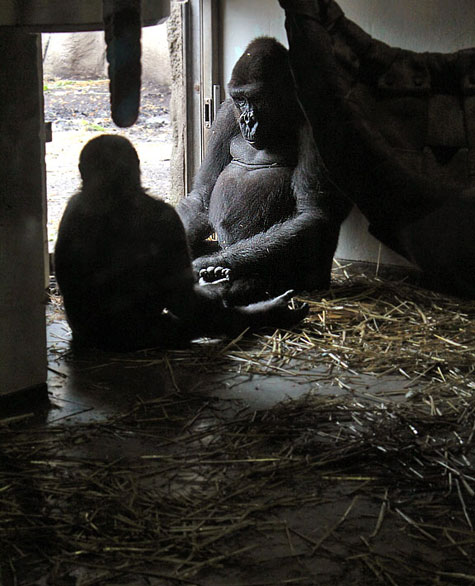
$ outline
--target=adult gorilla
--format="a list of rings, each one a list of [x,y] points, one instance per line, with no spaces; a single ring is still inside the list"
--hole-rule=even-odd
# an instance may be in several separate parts
[[[79,166],[83,182],[81,190],[70,199],[61,221],[55,252],[56,277],[63,297],[67,317],[72,329],[75,344],[97,347],[108,350],[125,351],[157,346],[175,347],[182,346],[192,339],[202,335],[237,334],[247,327],[292,325],[304,317],[308,308],[303,306],[295,310],[289,309],[290,291],[274,299],[245,307],[227,308],[212,286],[200,287],[195,283],[184,229],[173,207],[148,195],[141,186],[138,155],[130,142],[123,137],[103,135],[90,141],[82,150]]]
[[[348,212],[349,204],[339,196],[322,190],[318,164],[318,156],[309,124],[298,101],[286,49],[273,38],[261,37],[251,42],[235,65],[228,88],[231,98],[224,102],[213,125],[206,155],[195,179],[192,192],[178,204],[177,210],[184,224],[194,257],[193,267],[206,281],[230,277],[225,296],[232,303],[261,299],[289,289],[308,290],[328,288],[333,255],[337,244],[340,224]],[[202,256],[213,244],[205,240],[215,231],[218,245],[213,253]]]

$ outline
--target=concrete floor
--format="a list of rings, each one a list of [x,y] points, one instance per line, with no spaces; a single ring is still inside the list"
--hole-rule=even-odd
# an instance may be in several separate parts
[[[79,567],[70,574],[76,576],[76,584],[152,584],[158,586],[192,585],[199,586],[277,586],[281,584],[297,584],[326,586],[388,584],[402,586],[433,584],[432,579],[401,583],[369,563],[376,554],[387,561],[396,550],[400,559],[409,559],[414,556],[431,566],[432,576],[439,563],[439,548],[407,534],[407,524],[394,512],[386,515],[375,542],[368,546],[368,554],[361,553],[363,535],[372,536],[380,516],[384,489],[379,489],[378,498],[364,488],[370,480],[347,477],[334,482],[310,476],[297,491],[302,491],[302,506],[283,505],[264,514],[265,523],[279,523],[287,530],[273,533],[250,529],[233,547],[249,546],[248,539],[255,547],[246,552],[246,564],[229,562],[207,570],[190,579],[162,579],[151,571],[148,576],[127,574],[120,580],[105,581]],[[48,311],[48,345],[49,349],[48,406],[40,409],[27,425],[44,422],[50,428],[65,424],[71,426],[104,421],[128,410],[138,400],[147,401],[173,394],[203,396],[203,406],[208,398],[217,398],[222,410],[220,416],[231,420],[239,410],[266,411],[288,398],[296,399],[307,394],[335,397],[349,396],[357,402],[379,405],[405,400],[408,379],[398,376],[374,377],[334,370],[329,378],[327,367],[317,367],[303,374],[295,367],[294,374],[279,373],[267,376],[238,374],[217,369],[205,371],[178,361],[167,361],[154,354],[124,355],[90,352],[73,356],[69,348],[70,332],[62,314],[50,307]],[[120,435],[108,437],[106,441],[73,448],[72,454],[88,458],[99,457],[108,461],[123,458],[132,461],[156,450],[157,438],[150,436],[142,437],[124,430]],[[289,489],[284,487],[269,495],[271,499],[289,498]],[[51,584],[46,576],[38,581],[19,583]],[[309,491],[318,497],[318,502],[308,502]],[[5,574],[3,578],[6,586],[16,583]],[[239,400],[229,408],[229,399]],[[457,583],[441,581],[437,585]],[[192,416],[190,426],[196,426]],[[363,555],[365,563],[357,561]]]
[[[73,358],[69,352],[69,329],[62,318],[53,321],[48,328],[50,355],[48,384],[50,407],[46,415],[46,423],[51,426],[67,423],[73,426],[79,423],[105,420],[127,409],[138,399],[145,401],[179,391],[202,395],[204,399],[211,397],[222,399],[223,410],[219,417],[233,418],[235,410],[226,413],[228,399],[237,399],[246,410],[267,410],[288,398],[296,399],[308,393],[337,397],[348,394],[351,387],[351,396],[367,402],[403,400],[407,381],[401,377],[386,377],[382,379],[335,372],[334,380],[329,380],[324,366],[302,376],[281,374],[268,376],[213,372],[199,374],[186,368],[173,370],[150,357],[138,361],[136,357],[89,353]],[[303,504],[297,510],[293,507],[283,507],[271,516],[272,521],[292,526],[295,533],[290,548],[286,535],[265,536],[256,534],[251,538],[256,542],[247,568],[240,568],[233,565],[205,573],[194,581],[150,582],[154,584],[193,584],[197,586],[258,585],[276,586],[280,584],[365,585],[380,583],[366,569],[341,565],[337,559],[347,557],[359,542],[359,535],[375,528],[380,507],[369,497],[359,497],[358,512],[347,524],[345,535],[334,551],[323,549],[302,564],[298,556],[307,557],[312,546],[295,535],[318,535],[339,522],[353,502],[355,492],[362,482],[336,482],[326,488],[323,499],[329,504]],[[81,451],[83,457],[99,456],[110,461],[120,458],[133,459],[156,450],[156,442],[147,438],[138,439],[133,434],[108,439],[97,446]],[[396,526],[387,522],[383,535],[384,549],[389,552],[393,545],[392,534]],[[147,584],[136,576],[125,583]]]
[[[129,355],[87,352],[79,357],[74,357],[69,349],[71,334],[63,313],[60,298],[53,298],[53,303],[47,307],[49,374],[48,383],[49,395],[56,408],[45,417],[48,424],[63,419],[83,421],[108,417],[132,402],[139,396],[145,398],[167,393],[171,390],[190,391],[225,399],[242,399],[250,409],[267,409],[287,398],[295,399],[310,392],[326,396],[337,396],[348,395],[364,402],[404,401],[409,381],[401,376],[370,376],[332,367],[332,373],[329,377],[327,366],[316,367],[313,371],[299,372],[297,365],[290,375],[278,371],[275,375],[257,376],[236,375],[236,368],[228,375],[218,367],[211,372],[203,372],[182,362],[178,370],[169,365],[164,368],[160,361],[146,356],[139,358]],[[405,278],[417,284],[420,277],[406,268],[388,266],[380,268],[380,275],[391,279]],[[343,263],[336,270],[345,269],[354,274],[365,273],[372,274],[374,266],[367,263]]]
[[[268,409],[286,399],[296,399],[308,393],[337,397],[350,394],[354,398],[364,401],[399,401],[404,399],[408,380],[400,376],[373,377],[361,374],[349,374],[345,371],[335,372],[333,378],[329,379],[326,367],[316,368],[302,375],[280,373],[275,375],[241,375],[234,373],[190,371],[185,365],[171,374],[171,366],[165,366],[153,357],[87,352],[75,357],[69,351],[70,332],[65,319],[61,317],[48,324],[49,365],[48,384],[49,396],[52,406],[46,417],[46,423],[53,424],[59,421],[85,421],[105,419],[126,408],[138,398],[145,400],[170,393],[177,389],[182,392],[192,392],[223,399],[238,399],[244,402],[250,410]]]

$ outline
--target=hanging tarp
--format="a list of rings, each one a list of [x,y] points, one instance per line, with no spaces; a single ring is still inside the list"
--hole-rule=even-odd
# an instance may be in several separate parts
[[[475,296],[475,48],[447,54],[437,53],[419,53],[390,46],[373,38],[345,16],[339,6],[331,0],[279,0],[286,13],[286,25],[292,63],[302,101],[313,127],[315,139],[331,178],[358,206],[370,221],[370,232],[431,275],[436,286]]]

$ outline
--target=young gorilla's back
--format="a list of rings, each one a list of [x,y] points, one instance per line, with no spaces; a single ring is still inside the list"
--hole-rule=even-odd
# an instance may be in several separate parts
[[[194,278],[191,269],[184,230],[173,208],[164,202],[151,197],[120,168],[129,163],[128,157],[105,162],[102,174],[90,178],[87,164],[82,166],[83,188],[69,202],[61,221],[55,253],[56,272],[69,320],[77,341],[95,339],[99,345],[123,348],[152,345],[170,340],[160,340],[159,331],[164,329],[163,336],[170,333],[172,316],[163,313],[164,307],[169,305],[173,295],[192,295]],[[88,143],[96,153],[113,142],[119,153],[134,148],[119,137],[101,137],[96,144]]]

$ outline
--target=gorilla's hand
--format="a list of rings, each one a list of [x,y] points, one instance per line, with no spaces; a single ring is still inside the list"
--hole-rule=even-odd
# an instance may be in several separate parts
[[[230,281],[231,269],[220,266],[209,266],[206,268],[204,268],[199,271],[199,284],[201,285],[209,283],[216,283],[226,281]]]
[[[281,327],[285,328],[294,325],[304,319],[308,313],[309,307],[307,303],[302,303],[297,306],[291,307],[290,303],[294,294],[294,290],[289,290],[281,295],[272,299],[258,302],[241,308],[244,312],[252,315],[255,320],[255,325],[264,326]]]

